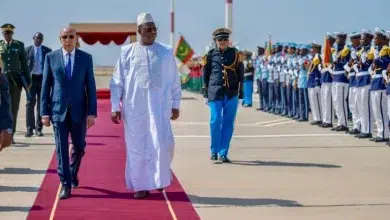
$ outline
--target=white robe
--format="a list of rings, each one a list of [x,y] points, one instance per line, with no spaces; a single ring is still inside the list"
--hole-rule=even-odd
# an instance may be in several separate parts
[[[135,43],[122,47],[120,57],[118,61],[110,83],[112,111],[115,112],[120,111],[120,102],[122,105],[122,116],[125,128],[126,153],[127,157],[125,175],[126,184],[128,189],[136,191],[157,189],[169,186],[171,182],[171,169],[170,167],[173,156],[174,148],[174,139],[170,121],[172,108],[179,109],[181,97],[181,87],[180,80],[175,59],[171,49],[157,42],[150,46],[143,46],[139,43]]]

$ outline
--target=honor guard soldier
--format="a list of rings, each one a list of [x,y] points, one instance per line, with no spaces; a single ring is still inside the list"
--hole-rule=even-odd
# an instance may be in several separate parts
[[[349,62],[351,55],[350,49],[346,46],[346,42],[347,34],[341,32],[336,34],[336,49],[333,54],[333,58],[334,66],[333,74],[332,93],[333,103],[337,117],[338,122],[336,128],[332,128],[332,130],[337,131],[344,131],[349,132],[348,125],[348,113],[347,102],[349,83],[346,72],[344,66]]]
[[[333,67],[331,63],[326,63],[322,62],[321,69],[321,96],[322,118],[322,123],[320,126],[324,128],[332,128],[333,126],[333,113],[334,113],[332,97],[332,85],[333,79],[332,77]],[[334,34],[329,33],[328,32],[326,36],[331,48],[331,54],[333,54],[335,50],[333,46],[336,41]]]
[[[274,73],[275,69],[274,56],[274,45],[271,45],[272,49],[270,54],[266,56],[266,70],[268,74],[267,82],[268,86],[268,112],[271,113],[275,113],[276,111],[275,93],[274,90],[275,77]]]
[[[299,108],[298,108],[296,116],[293,118],[301,122],[308,121],[309,106],[308,97],[308,73],[310,66],[310,59],[308,55],[309,51],[309,46],[305,45],[301,45],[300,50],[300,56],[298,60],[298,86],[297,84],[298,90],[298,104]]]
[[[372,40],[374,36],[370,31],[362,29],[361,32],[362,37],[361,44],[361,48],[357,55],[357,63],[351,67],[357,72],[355,80],[356,91],[357,95],[357,107],[358,119],[361,123],[361,127],[360,132],[352,130],[350,133],[357,133],[355,137],[364,138],[371,138],[373,130],[372,109],[370,99],[370,93],[371,77],[369,72],[374,58],[374,47],[371,46]]]
[[[291,119],[295,113],[293,97],[293,90],[294,82],[296,78],[294,75],[295,64],[297,63],[297,59],[296,50],[297,45],[294,43],[290,43],[288,46],[288,55],[286,56],[286,60],[287,60],[285,69],[286,81],[287,88],[286,91],[286,96],[287,116]]]
[[[376,47],[374,54],[374,59],[373,63],[371,67],[373,72],[371,86],[370,90],[371,98],[371,104],[373,111],[374,120],[377,126],[377,136],[370,140],[377,142],[385,142],[389,141],[389,118],[387,114],[387,105],[386,88],[386,84],[385,79],[388,66],[390,62],[390,48],[386,44],[388,40],[388,36],[385,31],[375,27],[375,32],[374,43]]]
[[[357,108],[357,94],[356,79],[356,75],[357,71],[353,68],[352,68],[355,63],[356,65],[358,61],[357,58],[357,54],[358,52],[361,48],[360,42],[361,38],[361,36],[360,32],[354,32],[349,35],[351,43],[350,49],[351,51],[351,56],[350,60],[344,67],[349,77],[349,92],[348,99],[349,109],[352,115],[353,128],[348,132],[351,134],[355,135],[359,133],[360,133],[361,125],[361,121],[358,117]]]
[[[237,111],[239,99],[243,98],[244,67],[242,62],[239,61],[238,49],[228,46],[231,32],[229,29],[221,28],[214,31],[213,35],[216,41],[216,47],[208,52],[203,59],[203,96],[208,99],[208,104],[210,109],[211,155],[211,160],[218,160],[218,155],[221,162],[225,163],[229,163],[228,154],[230,143],[234,129],[234,123]]]
[[[20,41],[13,39],[13,35],[15,27],[11,24],[5,24],[1,26],[1,27],[4,40],[0,40],[0,52],[1,58],[3,62],[3,71],[6,75],[8,79],[10,96],[11,96],[11,106],[13,117],[13,135],[16,130],[17,116],[19,108],[20,100],[22,89],[24,86],[27,90],[31,85],[31,78],[30,73],[28,69],[24,44]],[[15,143],[13,138],[12,142]]]
[[[13,121],[11,109],[11,102],[10,98],[8,81],[6,76],[2,71],[2,66],[1,53],[0,56],[0,150],[1,152],[3,148],[8,147],[11,143],[12,137],[12,133]]]
[[[244,99],[242,105],[245,107],[252,107],[253,88],[254,78],[254,67],[251,58],[251,52],[247,51],[243,51],[242,54],[243,59],[242,60],[244,67],[244,85],[243,83]]]
[[[322,125],[321,108],[321,99],[320,101],[321,93],[321,84],[320,80],[321,76],[321,73],[318,66],[322,64],[320,55],[321,51],[321,45],[314,43],[312,43],[312,50],[313,58],[311,59],[310,66],[307,73],[308,75],[308,79],[307,84],[309,101],[311,109],[313,121],[309,124],[314,125]]]

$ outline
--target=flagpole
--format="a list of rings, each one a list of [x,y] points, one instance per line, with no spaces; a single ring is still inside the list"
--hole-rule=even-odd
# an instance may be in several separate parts
[[[170,14],[171,26],[170,41],[171,46],[173,49],[174,45],[174,22],[175,24],[174,19],[174,6],[175,0],[171,0],[171,10]]]
[[[233,0],[226,0],[225,7],[225,28],[226,28],[233,32],[232,28],[232,12],[233,4]],[[233,42],[233,36],[232,38],[233,33],[231,35],[231,42]]]

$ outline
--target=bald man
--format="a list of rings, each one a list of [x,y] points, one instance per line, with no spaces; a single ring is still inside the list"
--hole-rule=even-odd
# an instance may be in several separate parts
[[[27,131],[25,137],[31,137],[34,133],[34,129],[37,136],[43,136],[42,129],[43,126],[41,121],[40,110],[40,97],[42,85],[42,80],[44,63],[45,57],[48,53],[52,51],[51,49],[43,45],[42,44],[44,38],[42,33],[38,32],[33,36],[33,45],[31,45],[26,48],[27,62],[29,70],[32,80],[32,85],[30,89],[30,97],[27,98],[26,111],[26,125]],[[36,116],[34,110],[36,105]]]
[[[78,37],[75,29],[69,28],[65,28],[60,33],[60,40],[62,44],[62,48],[47,54],[44,65],[41,98],[41,112],[43,125],[48,127],[53,122],[56,147],[56,153],[58,164],[58,173],[62,186],[59,196],[60,199],[68,199],[71,195],[71,188],[77,188],[79,184],[78,173],[82,158],[84,156],[86,144],[85,140],[87,129],[94,125],[97,112],[96,83],[95,83],[92,56],[89,54],[76,48]],[[71,154],[71,161],[69,165],[69,134],[71,137],[73,146]]]

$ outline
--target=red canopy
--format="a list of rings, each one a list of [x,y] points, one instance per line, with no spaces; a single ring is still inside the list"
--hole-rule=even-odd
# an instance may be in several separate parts
[[[136,40],[137,25],[134,23],[71,23],[69,27],[75,28],[81,39],[86,43],[90,45],[97,44],[95,43],[99,42],[105,46],[113,41],[113,42],[118,45],[124,44],[130,36],[130,42],[135,42]]]

